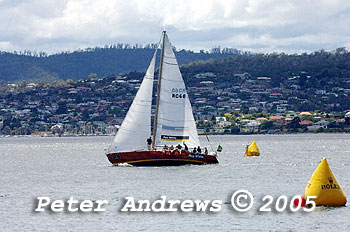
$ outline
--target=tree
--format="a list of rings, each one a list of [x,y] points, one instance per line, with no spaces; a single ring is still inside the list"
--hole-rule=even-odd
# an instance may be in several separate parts
[[[63,132],[63,126],[61,124],[57,124],[51,127],[51,132],[54,134],[62,134]]]
[[[68,111],[67,107],[66,102],[62,102],[64,101],[58,103],[58,109],[56,110],[56,114],[67,114],[68,112]]]
[[[295,117],[287,126],[287,128],[289,128],[293,130],[294,131],[298,130],[297,129],[302,127],[300,124],[301,121],[299,117]]]
[[[349,126],[350,124],[350,117],[345,117],[345,125]]]
[[[262,130],[266,130],[275,129],[275,126],[272,121],[266,121],[262,123],[261,128]]]
[[[12,134],[11,133],[11,128],[9,126],[5,126],[3,129],[3,134],[8,135]]]
[[[99,77],[98,76],[96,73],[91,73],[88,75],[88,79],[93,80]]]

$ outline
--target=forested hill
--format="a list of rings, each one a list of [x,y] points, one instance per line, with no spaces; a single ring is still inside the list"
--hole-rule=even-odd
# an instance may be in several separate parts
[[[148,65],[155,50],[156,45],[152,44],[141,48],[136,46],[121,44],[117,45],[107,46],[103,48],[90,48],[83,50],[72,52],[64,52],[52,55],[47,55],[41,52],[39,53],[28,51],[17,53],[0,52],[0,82],[9,82],[26,79],[59,78],[66,79],[70,78],[75,79],[86,79],[90,73],[95,73],[100,77],[107,76],[113,74],[126,73],[134,71],[143,72],[146,70]],[[212,52],[203,52],[197,53],[190,51],[182,50],[176,52],[179,64],[183,64],[198,60],[205,60],[210,59],[225,58],[236,55],[240,52],[235,49],[213,49]]]
[[[350,81],[350,52],[343,48],[337,48],[336,50],[328,52],[323,50],[313,52],[309,54],[286,54],[282,53],[260,54],[249,55],[243,54],[239,54],[235,56],[224,59],[201,61],[196,61],[182,66],[181,70],[185,79],[191,84],[196,85],[196,83],[190,83],[202,81],[199,79],[195,78],[196,74],[208,72],[216,74],[211,80],[218,83],[232,83],[234,75],[239,74],[248,73],[252,78],[261,77],[270,77],[273,86],[278,87],[285,81],[294,76],[301,76],[300,83],[301,87],[314,88],[322,88],[327,85],[331,86],[336,83],[340,86],[343,81]]]

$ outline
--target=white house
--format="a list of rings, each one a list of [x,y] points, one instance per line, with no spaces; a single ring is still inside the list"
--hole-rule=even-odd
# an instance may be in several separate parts
[[[253,120],[244,125],[240,128],[241,132],[258,132],[259,128],[259,127],[261,124],[261,123],[255,120]]]
[[[325,120],[321,120],[317,122],[316,122],[311,125],[307,127],[309,131],[316,131],[321,128],[326,129],[327,129],[327,128],[329,124],[329,122]]]

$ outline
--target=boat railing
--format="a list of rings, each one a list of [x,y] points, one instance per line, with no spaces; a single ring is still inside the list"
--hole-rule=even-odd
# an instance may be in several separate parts
[[[175,147],[172,149],[170,149],[170,147],[159,146],[155,146],[153,149],[153,151],[159,151],[165,153],[163,154],[174,155],[186,154],[203,155],[207,155],[216,157],[217,155],[217,153],[215,152],[207,153],[203,152],[203,153],[194,152],[190,150],[185,150],[184,148],[180,149],[179,149]]]

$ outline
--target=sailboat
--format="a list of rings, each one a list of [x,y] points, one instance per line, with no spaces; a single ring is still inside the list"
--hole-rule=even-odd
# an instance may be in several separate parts
[[[247,156],[259,156],[260,154],[258,147],[255,141],[255,139],[249,147],[247,144],[246,150],[244,155]]]
[[[218,163],[216,153],[208,154],[207,149],[203,153],[199,150],[200,144],[191,106],[183,79],[171,44],[165,31],[163,31],[162,37],[160,61],[159,71],[157,85],[156,105],[153,123],[153,132],[151,132],[151,123],[152,93],[157,50],[155,52],[138,91],[106,155],[108,159],[113,165],[128,164],[135,166],[173,166],[189,164],[213,164]]]

